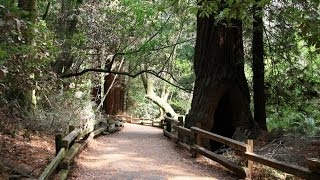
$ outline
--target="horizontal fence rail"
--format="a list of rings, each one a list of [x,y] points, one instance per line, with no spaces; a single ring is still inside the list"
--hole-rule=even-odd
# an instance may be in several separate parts
[[[207,138],[214,141],[224,144],[236,150],[242,151],[246,151],[247,147],[247,144],[242,142],[237,141],[233,139],[229,138],[216,134],[203,130],[197,127],[190,127],[191,131],[197,134],[201,135],[201,137]]]
[[[65,150],[66,152],[65,148],[62,148],[57,155],[45,169],[41,175],[40,174],[39,180],[44,180],[49,179],[51,175],[55,172],[56,169],[62,161],[65,156]]]
[[[320,180],[320,160],[315,158],[307,159],[308,168],[297,166],[273,159],[270,159],[254,153],[253,150],[253,140],[248,140],[247,143],[242,142],[207,131],[202,129],[198,127],[191,127],[190,129],[183,127],[183,118],[179,116],[178,120],[170,117],[164,116],[163,123],[161,127],[163,128],[164,135],[172,139],[181,147],[192,153],[192,157],[197,157],[197,153],[198,154],[202,155],[219,163],[236,174],[240,178],[251,179],[252,175],[253,167],[253,162],[265,165],[273,168],[296,176],[301,178],[313,180]],[[223,144],[228,146],[234,150],[236,154],[247,160],[246,166],[241,166],[230,160],[209,150],[202,146],[203,139],[207,139],[215,141]],[[187,144],[183,141],[185,137],[189,137],[191,143]],[[174,129],[177,133],[177,135],[171,131]]]

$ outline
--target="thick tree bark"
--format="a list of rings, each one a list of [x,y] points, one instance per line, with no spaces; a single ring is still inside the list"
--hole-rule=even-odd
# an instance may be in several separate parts
[[[190,113],[186,117],[186,122],[185,126],[189,128],[197,123],[201,123],[201,128],[227,137],[239,136],[239,132],[247,132],[255,129],[256,125],[252,117],[249,106],[250,102],[250,96],[247,83],[244,72],[242,29],[242,23],[238,20],[232,20],[232,25],[227,27],[221,23],[216,23],[212,14],[210,17],[197,17],[197,33],[194,62],[194,67],[196,78],[193,96]],[[206,148],[217,149],[217,144],[205,140],[204,144]],[[237,129],[238,134],[235,133]]]
[[[114,82],[115,75],[109,74],[110,75],[106,76],[105,86],[104,88],[108,89],[109,91],[106,92],[104,100],[102,103],[104,108],[103,108],[106,114],[115,115],[119,114],[119,113],[123,112],[124,108],[124,90],[122,85],[121,87],[121,83],[119,79],[117,78]],[[110,91],[109,89],[111,85],[111,87]]]
[[[261,15],[258,15],[262,12],[262,8],[260,7],[255,6],[254,9],[255,10],[254,14],[253,31],[252,45],[252,49],[253,67],[252,65],[253,73],[253,89],[254,97],[254,118],[257,123],[258,123],[260,128],[267,131],[266,118],[265,96],[264,77],[264,59],[263,36],[263,20]]]
[[[107,114],[115,115],[120,113],[123,112],[124,106],[124,97],[125,95],[124,90],[124,86],[122,86],[123,77],[116,75],[112,74],[107,74],[109,75],[105,76],[105,80],[104,89],[106,90],[103,98],[102,99],[105,112]],[[119,65],[118,71],[122,71],[120,70],[123,69],[123,67],[124,57]],[[108,63],[106,63],[106,66],[108,66]]]
[[[113,88],[111,88],[106,96],[106,97],[103,102],[104,110],[106,114],[116,115],[116,110],[115,105],[116,107],[115,94],[115,89]],[[105,82],[104,87],[105,89],[109,89],[109,88],[112,84],[114,77],[114,75],[110,74],[106,76],[105,77]]]

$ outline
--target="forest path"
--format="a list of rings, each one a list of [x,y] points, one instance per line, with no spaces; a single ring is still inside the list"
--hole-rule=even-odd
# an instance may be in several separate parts
[[[203,158],[194,159],[186,152],[177,148],[173,142],[164,137],[162,130],[157,128],[126,123],[122,131],[108,136],[102,136],[94,140],[78,157],[70,175],[70,179],[122,179],[151,179],[155,180],[170,179],[235,179],[219,166],[210,164]]]

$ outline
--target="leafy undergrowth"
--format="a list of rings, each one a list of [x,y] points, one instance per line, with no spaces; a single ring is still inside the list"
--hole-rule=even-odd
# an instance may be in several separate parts
[[[32,172],[28,174],[34,177],[38,177],[44,168],[54,156],[54,141],[53,136],[50,136],[43,133],[27,130],[22,128],[19,124],[21,124],[21,119],[16,118],[8,113],[8,109],[0,108],[0,171],[0,179],[8,179],[12,175],[19,174],[13,170],[11,166],[13,166],[16,168],[25,172]]]

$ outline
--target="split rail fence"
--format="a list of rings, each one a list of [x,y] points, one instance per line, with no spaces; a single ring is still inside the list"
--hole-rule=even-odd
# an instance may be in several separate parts
[[[55,176],[57,180],[58,179],[62,180],[67,179],[68,173],[75,158],[83,149],[87,147],[89,142],[94,138],[102,133],[107,134],[120,130],[123,126],[123,122],[119,121],[108,121],[110,122],[103,121],[99,121],[94,127],[83,129],[83,130],[79,128],[75,128],[75,126],[69,126],[69,134],[64,137],[62,133],[57,133],[55,136],[55,140],[56,156],[52,160],[50,164],[46,167],[38,179],[43,180],[51,179]]]
[[[252,175],[253,167],[253,162],[262,164],[284,172],[290,174],[294,175],[301,178],[315,180],[320,180],[320,160],[315,158],[307,159],[308,168],[297,166],[273,159],[266,158],[253,152],[253,140],[247,140],[247,143],[242,142],[229,138],[218,135],[211,132],[206,131],[198,127],[191,127],[190,129],[183,127],[183,117],[178,117],[179,120],[165,116],[163,121],[161,122],[161,126],[163,129],[164,135],[173,140],[181,147],[191,152],[193,158],[197,157],[198,154],[202,155],[219,163],[228,169],[233,172],[240,178],[251,179]],[[230,160],[203,147],[203,140],[205,139],[212,140],[223,144],[228,146],[235,151],[235,154],[247,160],[246,166],[241,166]],[[184,143],[184,138],[187,136],[191,142],[191,145]],[[178,134],[173,133],[172,130],[173,128]]]

